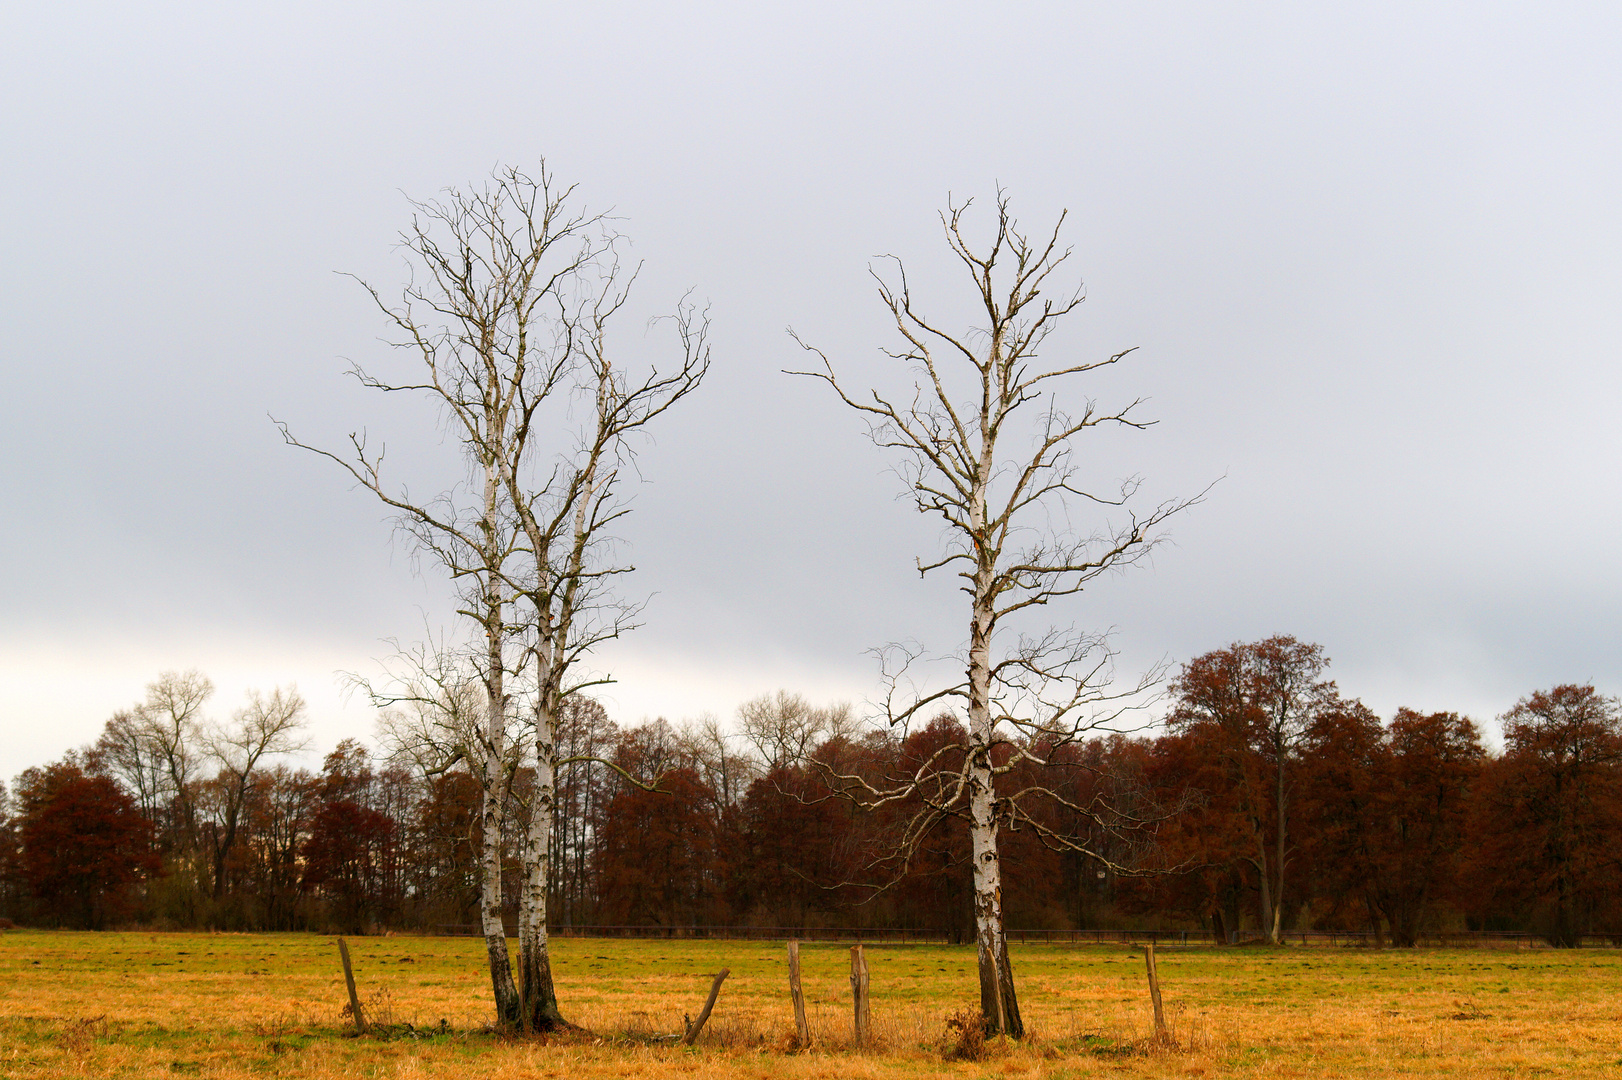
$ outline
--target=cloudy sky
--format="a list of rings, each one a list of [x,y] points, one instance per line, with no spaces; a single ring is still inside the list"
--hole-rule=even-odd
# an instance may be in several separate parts
[[[646,626],[601,655],[616,720],[720,714],[779,686],[858,702],[878,689],[870,647],[903,637],[954,648],[963,622],[949,579],[918,581],[911,565],[942,539],[903,502],[889,462],[825,392],[780,373],[800,360],[785,327],[822,346],[854,382],[895,380],[868,266],[882,253],[902,255],[942,322],[971,325],[934,216],[950,195],[989,201],[1000,184],[1033,230],[1063,211],[1088,301],[1047,348],[1050,357],[1090,359],[1136,345],[1132,363],[1076,390],[1106,403],[1142,396],[1155,427],[1084,448],[1101,476],[1141,475],[1149,502],[1214,487],[1146,566],[1101,583],[1056,617],[1114,631],[1122,676],[1236,641],[1286,632],[1324,645],[1340,685],[1386,716],[1400,704],[1493,718],[1530,690],[1575,680],[1622,692],[1622,426],[1614,419],[1622,392],[1622,13],[1610,4],[962,3],[760,4],[68,4],[16,7],[0,40],[0,507],[0,777],[87,741],[160,670],[198,668],[215,678],[221,717],[251,688],[296,682],[311,703],[316,749],[373,732],[371,711],[341,694],[336,671],[371,671],[390,646],[452,625],[444,582],[419,569],[376,505],[327,463],[283,446],[269,413],[320,443],[365,426],[419,491],[458,474],[430,413],[377,400],[341,376],[348,362],[386,363],[385,328],[347,271],[390,291],[405,279],[395,240],[416,198],[544,157],[592,209],[613,210],[646,267],[618,346],[642,362],[668,356],[668,341],[640,327],[690,288],[712,305],[715,362],[707,384],[646,446],[627,540]]]

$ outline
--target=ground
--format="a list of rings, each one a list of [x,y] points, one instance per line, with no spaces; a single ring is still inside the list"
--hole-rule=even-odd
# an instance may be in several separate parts
[[[381,1034],[354,1037],[334,938],[320,935],[13,932],[0,933],[0,1076],[7,1077],[522,1077],[677,1077],[770,1080],[927,1077],[1181,1077],[1622,1076],[1622,955],[1613,950],[1484,949],[1403,951],[1313,947],[1159,950],[1158,965],[1175,1047],[1154,1046],[1141,947],[1016,944],[1011,952],[1030,1038],[1016,1044],[993,1042],[980,1060],[957,1060],[945,1019],[977,998],[972,946],[869,945],[875,1046],[850,1048],[849,946],[804,944],[802,966],[815,1047],[791,1054],[794,1031],[782,942],[560,940],[554,944],[558,991],[566,1016],[583,1031],[545,1041],[504,1038],[489,1032],[488,980],[480,940],[407,936],[349,938],[361,997]],[[696,1017],[715,971],[731,969],[710,1024],[693,1051],[672,1045],[687,1013]]]

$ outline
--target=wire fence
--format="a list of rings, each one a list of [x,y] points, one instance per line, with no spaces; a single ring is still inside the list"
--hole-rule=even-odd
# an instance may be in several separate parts
[[[639,925],[635,926],[553,926],[548,931],[550,937],[692,940],[783,941],[918,944],[972,944],[973,931],[932,928],[876,928]],[[1183,930],[1098,930],[1007,929],[1005,938],[1014,943],[1109,944],[1186,946],[1227,944],[1233,946],[1266,944],[1266,935],[1255,931],[1232,931],[1222,940],[1210,932]],[[1436,931],[1419,934],[1415,945],[1433,948],[1551,948],[1546,937],[1529,932],[1511,931]],[[1372,947],[1391,944],[1389,937],[1365,931],[1292,931],[1281,935],[1285,945],[1328,947]],[[433,927],[435,934],[451,936],[483,936],[481,924],[439,924]],[[1585,935],[1580,942],[1581,947],[1622,947],[1622,935]],[[507,936],[516,936],[516,925],[507,924]]]

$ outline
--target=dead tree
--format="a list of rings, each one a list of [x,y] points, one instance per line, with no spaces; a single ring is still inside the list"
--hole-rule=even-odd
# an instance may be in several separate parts
[[[307,745],[303,735],[305,703],[295,687],[275,688],[268,697],[250,689],[248,705],[234,713],[231,725],[213,730],[204,738],[210,754],[220,767],[215,784],[218,794],[218,817],[212,839],[214,870],[213,894],[216,901],[224,897],[228,860],[236,839],[243,807],[260,761],[267,756],[297,752]]]
[[[514,666],[513,583],[522,554],[504,484],[505,463],[519,454],[520,389],[545,396],[560,385],[571,367],[572,348],[557,339],[552,312],[572,277],[604,249],[597,218],[575,211],[569,203],[572,188],[558,188],[543,167],[538,180],[513,167],[497,170],[483,189],[467,193],[449,189],[440,199],[413,203],[414,221],[400,238],[414,275],[394,305],[370,285],[362,284],[399,333],[393,344],[410,357],[411,374],[396,378],[377,376],[357,366],[350,371],[363,385],[388,393],[420,393],[440,407],[442,420],[470,467],[473,492],[454,489],[424,500],[383,475],[384,451],[370,449],[364,432],[350,434],[351,451],[343,456],[305,445],[281,425],[286,441],[330,458],[397,513],[400,526],[449,573],[463,601],[458,612],[476,625],[482,653],[477,668],[485,714],[469,756],[481,785],[481,915],[499,1024],[517,1025],[522,1012],[505,941],[499,841],[511,777],[514,712],[508,680]]]
[[[482,190],[414,204],[418,215],[402,240],[418,275],[393,307],[367,288],[401,334],[396,344],[420,363],[415,379],[385,380],[356,369],[363,384],[387,392],[422,392],[437,404],[471,466],[477,497],[463,500],[458,491],[418,502],[382,481],[382,452],[370,453],[363,436],[353,435],[348,456],[326,454],[399,513],[401,522],[462,587],[462,613],[479,628],[483,650],[476,667],[484,691],[485,723],[471,730],[465,721],[465,689],[455,652],[413,651],[406,658],[412,671],[400,688],[382,690],[381,701],[417,703],[441,734],[423,740],[438,768],[466,759],[483,786],[483,917],[499,1023],[539,1031],[561,1025],[547,956],[546,911],[555,787],[557,716],[567,698],[603,678],[576,674],[587,652],[631,627],[638,606],[615,600],[609,583],[631,569],[610,557],[611,527],[627,510],[618,492],[619,469],[634,453],[633,436],[698,385],[708,365],[707,320],[684,304],[675,317],[683,358],[669,374],[650,368],[637,377],[609,362],[606,327],[628,297],[614,253],[618,238],[602,218],[572,208],[573,188],[559,186],[542,165],[538,178],[510,168],[499,170]],[[513,979],[501,915],[500,818],[521,763],[535,768],[519,900],[522,1000]],[[582,398],[591,403],[584,422],[575,415]]]
[[[1123,691],[1108,683],[1110,654],[1104,636],[1031,624],[1030,615],[1079,594],[1090,581],[1146,557],[1166,519],[1190,501],[1166,502],[1140,513],[1131,507],[1137,480],[1112,481],[1106,493],[1082,474],[1074,440],[1093,427],[1145,428],[1134,415],[1138,400],[1110,411],[1088,400],[1075,412],[1060,403],[1058,389],[1091,372],[1115,364],[1133,350],[1090,361],[1038,364],[1039,351],[1058,321],[1082,304],[1081,287],[1048,299],[1042,291],[1071,255],[1058,241],[1064,215],[1045,239],[1020,232],[1000,191],[990,246],[978,250],[963,233],[967,203],[950,202],[942,219],[947,245],[975,283],[977,323],[967,334],[944,328],[964,321],[939,322],[915,305],[903,264],[895,259],[893,275],[873,273],[902,343],[885,354],[909,367],[915,383],[907,397],[848,390],[824,353],[794,338],[822,362],[807,375],[826,381],[843,403],[868,417],[873,442],[895,453],[917,510],[945,523],[946,552],[916,565],[920,574],[954,568],[967,598],[968,632],[960,679],[936,690],[911,684],[924,656],[914,648],[886,649],[887,719],[893,726],[928,717],[957,701],[967,714],[966,739],[931,756],[914,775],[877,780],[856,775],[835,777],[846,793],[871,807],[922,805],[897,834],[900,862],[945,815],[966,818],[970,833],[982,1011],[990,1034],[1022,1035],[1023,1029],[1004,938],[998,836],[1001,828],[1031,828],[1050,844],[1086,850],[1085,843],[1033,815],[1030,803],[1053,799],[1080,817],[1097,818],[1098,808],[1068,801],[1053,785],[1019,778],[1063,758],[1088,732],[1100,730],[1140,700],[1151,679]],[[1116,519],[1089,533],[1074,529],[1070,514],[1084,504],[1116,512]]]
[[[569,698],[607,679],[586,669],[581,661],[595,648],[633,628],[641,606],[617,598],[610,584],[634,568],[612,557],[613,524],[629,511],[619,492],[620,470],[636,452],[633,441],[651,422],[698,387],[709,366],[708,317],[684,302],[672,318],[678,343],[677,360],[670,369],[617,367],[611,360],[607,337],[610,321],[626,302],[630,281],[621,284],[618,264],[604,259],[600,278],[586,283],[586,300],[560,316],[577,359],[577,388],[591,397],[590,417],[579,426],[575,450],[554,456],[545,468],[538,467],[535,434],[548,428],[551,388],[543,381],[519,384],[514,453],[501,457],[502,477],[528,560],[528,575],[514,582],[529,617],[527,644],[533,681],[532,734],[535,774],[524,853],[519,932],[524,989],[523,1022],[528,1030],[548,1031],[562,1024],[551,973],[547,925],[557,774],[560,767],[591,760],[616,768],[604,759],[558,756],[557,741],[561,712]]]

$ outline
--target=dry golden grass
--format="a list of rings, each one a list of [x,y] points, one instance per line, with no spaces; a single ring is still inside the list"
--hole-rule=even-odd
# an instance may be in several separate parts
[[[1613,951],[1477,950],[1412,952],[1310,948],[1161,951],[1159,967],[1177,1046],[1153,1048],[1141,950],[1119,947],[1015,946],[1014,960],[1029,1037],[1020,1043],[992,1040],[978,1060],[954,1060],[947,1016],[971,1004],[975,991],[972,947],[870,946],[875,1044],[859,1052],[851,1047],[847,947],[803,945],[802,964],[815,1046],[795,1054],[784,949],[779,943],[558,941],[555,972],[565,1012],[583,1031],[544,1041],[503,1038],[488,1032],[488,991],[480,941],[409,936],[350,939],[362,997],[383,1034],[355,1038],[342,1011],[346,999],[333,939],[319,935],[86,934],[13,931],[0,934],[0,1077],[351,1077],[680,1077],[752,1080],[930,1077],[1387,1077],[1622,1076],[1622,957]],[[722,965],[733,971],[697,1049],[685,1050],[671,1043]]]

